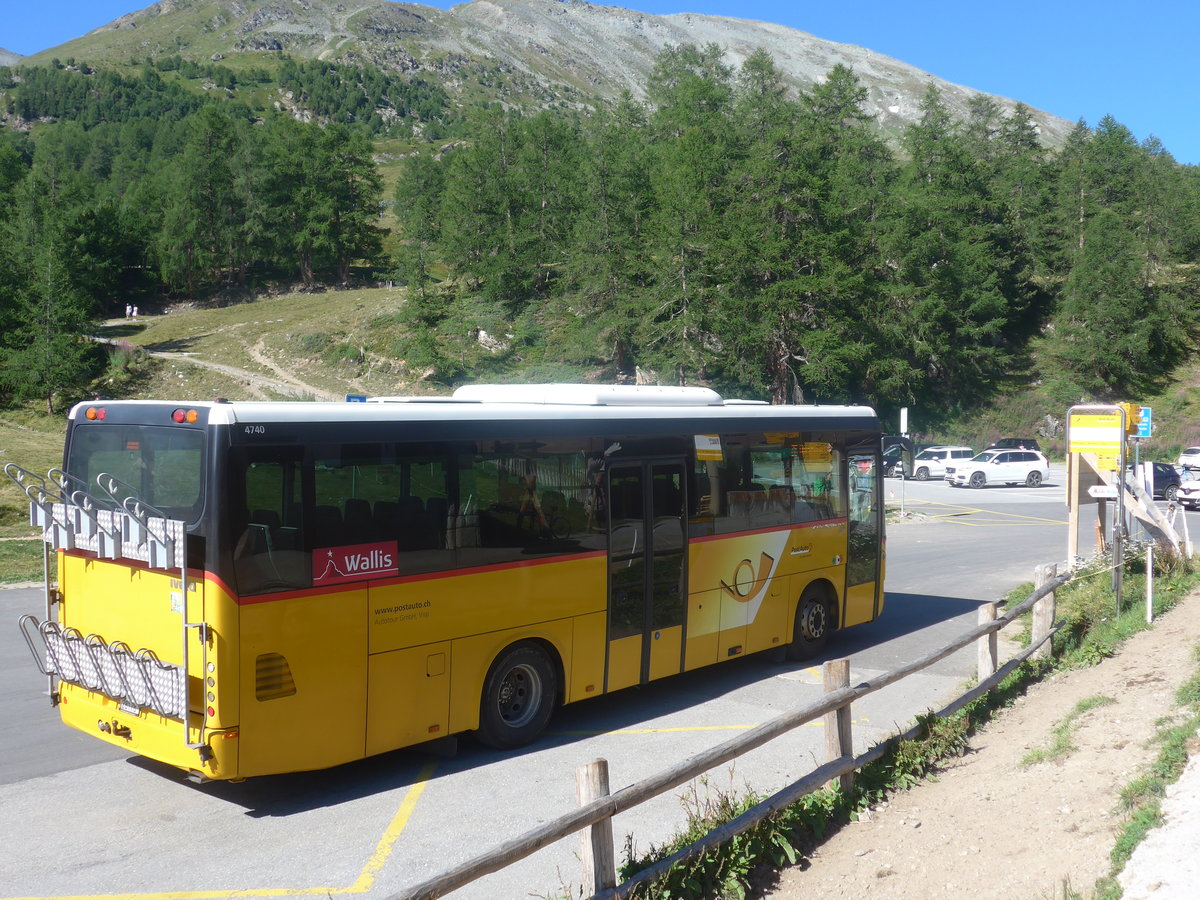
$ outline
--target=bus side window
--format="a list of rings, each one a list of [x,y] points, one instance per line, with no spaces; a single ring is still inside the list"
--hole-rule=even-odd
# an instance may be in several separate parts
[[[240,474],[241,516],[235,526],[239,536],[234,548],[234,569],[239,592],[250,594],[309,587],[311,580],[309,556],[301,547],[300,460],[249,460]]]
[[[460,511],[451,511],[452,539],[458,551],[458,565],[463,567],[492,564],[579,551],[586,536],[599,526],[596,508],[590,505],[600,484],[593,479],[598,470],[591,469],[585,450],[578,442],[564,441],[561,445],[547,448],[543,445],[530,450],[511,445],[497,447],[484,443],[461,459],[458,489]]]

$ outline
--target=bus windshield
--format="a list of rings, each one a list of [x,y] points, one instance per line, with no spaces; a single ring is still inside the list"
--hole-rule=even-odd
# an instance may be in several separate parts
[[[138,499],[176,519],[191,523],[199,517],[203,503],[203,457],[204,433],[198,430],[144,425],[118,425],[101,428],[87,427],[74,429],[67,461],[67,473],[87,484],[89,493],[95,493],[98,475],[109,474],[130,487]]]

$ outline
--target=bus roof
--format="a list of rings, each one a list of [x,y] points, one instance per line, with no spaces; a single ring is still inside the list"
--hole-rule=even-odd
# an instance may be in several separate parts
[[[643,420],[662,419],[775,421],[789,419],[802,419],[835,427],[878,428],[875,411],[867,406],[773,405],[753,401],[727,400],[708,388],[586,385],[476,385],[458,389],[453,396],[381,397],[365,402],[295,401],[93,401],[75,406],[68,417],[73,420],[86,407],[106,407],[113,413],[124,407],[120,420],[142,420],[136,410],[141,407],[148,418],[157,418],[150,410],[180,407],[197,410],[209,425],[300,422],[337,423],[467,421]]]

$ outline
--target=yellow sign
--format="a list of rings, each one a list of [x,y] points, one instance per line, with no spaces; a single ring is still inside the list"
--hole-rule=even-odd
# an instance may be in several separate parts
[[[801,459],[807,463],[819,462],[822,463],[828,463],[832,461],[832,445],[828,443],[818,442],[804,442],[801,446]]]
[[[1119,468],[1120,453],[1125,437],[1122,425],[1122,416],[1117,412],[1072,412],[1069,418],[1068,431],[1068,452],[1096,454],[1097,466],[1100,470],[1115,471]]]
[[[695,435],[696,460],[723,462],[723,454],[720,435]]]

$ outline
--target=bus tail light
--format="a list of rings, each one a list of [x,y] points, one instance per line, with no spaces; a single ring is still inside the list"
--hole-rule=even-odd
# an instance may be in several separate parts
[[[85,418],[91,421],[102,420],[106,419],[106,409],[102,407],[89,407],[84,411]]]
[[[188,409],[178,408],[173,411],[172,416],[173,421],[181,424],[185,423],[194,424],[199,420],[199,412],[195,409]]]

